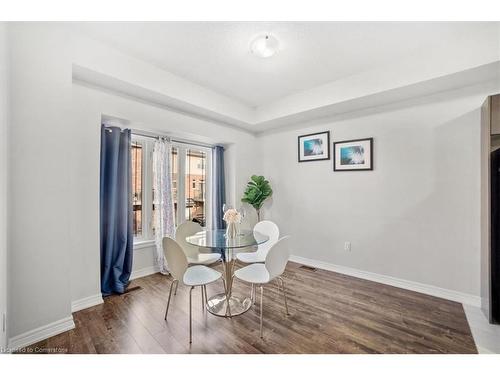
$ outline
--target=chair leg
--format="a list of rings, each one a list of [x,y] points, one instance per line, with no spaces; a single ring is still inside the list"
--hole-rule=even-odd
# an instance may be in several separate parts
[[[263,287],[261,284],[260,289],[260,338],[263,338]]]
[[[228,294],[228,292],[226,282],[223,277],[222,279],[223,283],[226,297],[226,304],[227,302],[226,309],[226,317],[227,315],[230,319],[232,316],[231,317],[230,303],[229,305],[230,298]]]
[[[172,286],[173,288],[174,282],[177,286],[177,280],[173,280],[170,287],[168,299],[165,315],[164,320],[167,320],[167,317],[170,303],[172,291]]]
[[[252,282],[251,287],[251,295],[250,297],[253,305],[255,296],[254,293],[254,285]]]
[[[253,284],[253,297],[254,295],[253,299],[253,303],[255,306],[256,302],[256,286],[257,285]]]
[[[206,285],[203,286],[205,297],[205,304],[208,304],[208,300],[207,293]]]
[[[286,315],[290,315],[289,314],[287,303],[287,298],[286,294],[284,281],[282,277],[277,278],[281,281],[282,289],[284,297],[284,299]]]
[[[192,292],[194,288],[194,286],[193,285],[190,289],[189,298],[189,342],[191,345],[192,341]]]

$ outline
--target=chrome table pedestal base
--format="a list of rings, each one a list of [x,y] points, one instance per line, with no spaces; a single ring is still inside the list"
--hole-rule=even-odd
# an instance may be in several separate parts
[[[251,308],[252,304],[252,300],[248,297],[244,298],[232,295],[229,299],[230,315],[227,309],[227,302],[226,297],[224,293],[220,293],[209,298],[207,302],[206,307],[209,312],[214,315],[223,317],[230,316],[236,316],[241,314],[247,311]]]
[[[233,276],[236,259],[234,253],[238,251],[250,251],[259,245],[264,243],[269,240],[269,236],[262,234],[257,231],[243,229],[234,237],[228,237],[225,229],[214,229],[201,231],[190,236],[186,237],[186,242],[194,246],[203,249],[199,252],[204,252],[204,249],[210,249],[210,252],[220,253],[222,257],[224,288],[224,293],[220,293],[213,296],[206,300],[205,307],[211,314],[222,317],[237,316],[249,310],[253,303],[251,298],[238,296],[232,293]],[[226,295],[229,296],[229,305],[226,299]],[[207,298],[205,289],[205,299]]]

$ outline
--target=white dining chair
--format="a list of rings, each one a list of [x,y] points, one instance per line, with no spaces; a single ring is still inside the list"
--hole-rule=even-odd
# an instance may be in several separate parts
[[[280,283],[284,298],[284,302],[286,315],[289,315],[288,310],[284,279],[281,276],[285,270],[289,257],[289,240],[290,236],[285,236],[277,241],[269,250],[266,256],[264,263],[254,263],[239,269],[235,271],[234,276],[235,277],[245,282],[252,284],[252,288],[256,285],[260,286],[260,337],[263,338],[263,286],[276,279],[278,282],[278,287],[279,289]]]
[[[177,242],[169,237],[165,237],[162,242],[164,255],[167,261],[168,268],[173,280],[170,287],[166,310],[164,319],[167,320],[168,313],[174,284],[176,284],[176,289],[179,282],[190,287],[189,296],[189,343],[192,343],[192,291],[196,286],[200,286],[202,301],[202,308],[204,312],[207,301],[207,296],[206,285],[210,284],[222,278],[222,274],[214,269],[201,265],[188,266],[188,260],[183,250]],[[227,292],[225,281],[222,279],[226,296]]]
[[[190,221],[186,221],[178,226],[175,233],[175,238],[177,242],[181,247],[186,255],[188,260],[188,263],[192,265],[209,265],[219,261],[221,258],[221,253],[200,253],[199,247],[190,244],[186,241],[186,237],[188,237],[194,234],[203,230],[200,224]]]
[[[236,256],[239,261],[243,263],[263,263],[270,248],[278,241],[279,237],[279,228],[273,221],[259,221],[254,227],[253,231],[261,233],[268,236],[269,240],[262,244],[258,245],[257,251],[253,252],[239,253]]]

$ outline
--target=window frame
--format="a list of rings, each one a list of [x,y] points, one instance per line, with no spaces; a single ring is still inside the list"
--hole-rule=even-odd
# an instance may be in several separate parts
[[[143,241],[145,237],[145,222],[144,224],[145,218],[145,196],[146,186],[144,185],[145,181],[145,164],[147,150],[146,149],[146,145],[143,139],[136,138],[132,137],[132,142],[141,145],[142,150],[141,167],[141,226],[141,234],[138,236],[134,234],[133,239],[134,237],[134,243]],[[132,205],[133,203],[133,197],[132,195]]]
[[[171,147],[177,149],[177,165],[178,169],[177,174],[177,216],[174,221],[179,225],[186,222],[185,216],[186,202],[185,184],[186,158],[188,150],[197,150],[206,153],[205,166],[206,166],[205,187],[205,228],[212,228],[212,183],[212,148],[188,143],[171,141]],[[138,249],[143,247],[147,247],[154,242],[154,237],[152,221],[153,217],[153,177],[152,170],[154,139],[148,137],[132,134],[132,141],[142,144],[143,149],[142,172],[142,210],[141,214],[142,236],[134,236],[134,247]],[[170,155],[169,155],[172,167],[172,155]]]
[[[205,188],[205,228],[212,228],[212,182],[212,148],[198,145],[181,142],[177,142],[173,141],[171,146],[176,148],[178,153],[178,162],[177,199],[178,205],[176,221],[179,225],[186,222],[185,214],[186,202],[185,185],[186,163],[187,150],[195,150],[203,152],[206,154],[205,165],[206,169]],[[180,206],[179,202],[183,202],[183,207]]]
[[[152,162],[153,162],[152,158],[153,152],[154,142],[144,137],[142,137],[146,139],[144,143],[145,145],[145,166],[143,175],[144,179],[144,191],[145,189],[144,198],[144,215],[145,219],[143,222],[143,234],[144,232],[143,240],[154,240],[152,225],[152,211],[153,199]]]

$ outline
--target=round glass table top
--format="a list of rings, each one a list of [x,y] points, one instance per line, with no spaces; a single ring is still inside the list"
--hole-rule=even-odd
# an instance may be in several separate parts
[[[225,229],[219,229],[217,230],[209,230],[201,231],[191,236],[186,237],[186,241],[191,244],[200,247],[211,248],[226,249],[241,248],[255,246],[264,243],[269,240],[268,236],[258,232],[250,230],[241,230],[240,233],[233,238],[227,238]]]

